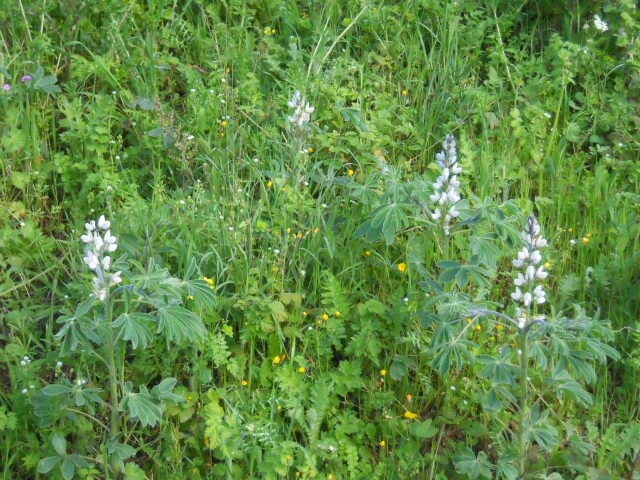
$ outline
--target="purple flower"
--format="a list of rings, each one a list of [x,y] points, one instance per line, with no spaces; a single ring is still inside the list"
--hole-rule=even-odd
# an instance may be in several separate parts
[[[29,82],[33,80],[33,77],[30,75],[24,75],[21,79],[22,82]]]
[[[12,88],[10,84],[4,84],[2,87],[2,89],[6,91],[10,91]]]

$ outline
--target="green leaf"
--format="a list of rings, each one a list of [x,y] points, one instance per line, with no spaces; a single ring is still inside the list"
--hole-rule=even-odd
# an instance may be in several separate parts
[[[214,291],[205,280],[190,280],[186,282],[187,291],[189,295],[193,296],[197,307],[203,309],[214,309],[216,305],[216,297]]]
[[[480,452],[477,457],[471,449],[466,448],[454,457],[454,464],[457,472],[461,474],[466,474],[473,480],[474,480],[480,477],[491,478],[492,476],[491,470],[492,466],[484,452]]]
[[[67,480],[71,480],[73,477],[75,473],[75,465],[72,460],[68,457],[65,457],[62,463],[61,467],[61,471],[64,479]]]
[[[66,455],[66,441],[64,437],[60,434],[58,433],[54,433],[51,440],[54,449],[58,455],[62,456]]]
[[[393,361],[390,367],[389,372],[390,376],[395,380],[398,380],[408,374],[409,368],[415,367],[415,361],[405,356],[396,356]]]
[[[108,453],[114,456],[118,461],[123,461],[131,457],[136,454],[136,450],[132,447],[126,444],[113,441],[107,442]]]
[[[496,359],[486,355],[479,355],[475,358],[486,367],[480,372],[480,376],[490,379],[495,384],[502,384],[515,385],[515,375],[518,370],[516,367],[503,360]]]
[[[116,328],[123,327],[123,337],[125,341],[130,341],[135,350],[139,345],[145,348],[153,339],[153,333],[147,324],[155,319],[152,315],[144,313],[124,313],[115,320],[112,325]]]
[[[181,343],[185,341],[194,341],[201,340],[206,333],[206,329],[200,318],[192,312],[182,307],[173,306],[164,308],[158,310],[158,333],[163,332],[171,342]]]
[[[48,396],[56,396],[65,394],[69,394],[72,390],[70,386],[58,384],[52,384],[45,386],[42,390],[43,393]]]
[[[126,464],[124,473],[125,475],[124,480],[147,480],[147,477],[145,473],[137,464],[131,462]]]
[[[413,423],[410,428],[411,433],[416,437],[426,439],[431,438],[437,434],[438,430],[432,423],[432,419],[428,419],[423,422]]]
[[[41,460],[38,464],[38,472],[46,474],[52,470],[62,459],[60,456],[49,456],[51,457],[46,457]]]
[[[128,407],[130,416],[134,419],[138,419],[143,426],[154,426],[161,420],[162,412],[161,404],[160,406],[149,393],[145,391],[141,391],[140,393],[129,393],[126,398],[126,402]]]
[[[153,388],[152,393],[154,395],[160,400],[164,400],[173,402],[178,403],[186,401],[182,396],[172,393],[172,389],[173,390],[177,382],[176,378],[166,378]]]

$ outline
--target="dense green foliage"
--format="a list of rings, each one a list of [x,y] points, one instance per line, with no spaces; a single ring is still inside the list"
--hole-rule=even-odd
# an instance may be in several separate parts
[[[633,0],[556,1],[342,0],[103,1],[15,0],[0,8],[0,466],[1,478],[250,479],[640,479],[640,163],[640,14]],[[522,246],[520,233],[534,213],[549,244],[544,250],[546,302],[535,309],[546,318],[524,332],[505,318],[517,316],[513,299],[514,258]],[[113,260],[124,281],[105,301],[96,299],[81,237],[86,222],[105,214],[120,245]],[[430,214],[434,182],[441,172],[435,160],[448,133],[457,138],[462,202],[450,236]],[[304,129],[290,124],[288,102],[297,89],[316,108]]]

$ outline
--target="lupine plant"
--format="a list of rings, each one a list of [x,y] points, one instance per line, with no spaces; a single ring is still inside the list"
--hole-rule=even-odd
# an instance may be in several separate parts
[[[58,466],[65,479],[72,478],[77,469],[87,467],[87,457],[67,452],[67,441],[62,433],[65,423],[76,421],[80,416],[91,419],[96,432],[102,439],[99,452],[92,452],[106,475],[123,470],[124,461],[137,452],[130,443],[134,428],[154,426],[160,421],[167,402],[182,402],[184,398],[173,393],[177,378],[147,379],[157,384],[151,389],[145,384],[135,386],[127,378],[128,349],[144,349],[160,335],[175,343],[196,342],[206,334],[205,326],[199,316],[184,305],[188,302],[201,309],[212,307],[214,298],[210,285],[204,280],[179,279],[170,276],[167,270],[151,262],[138,273],[130,270],[124,257],[114,260],[112,256],[118,249],[117,237],[112,234],[110,221],[102,216],[85,224],[86,232],[80,237],[86,248],[83,261],[92,273],[92,292],[72,311],[65,310],[58,320],[62,326],[55,336],[60,342],[60,356],[79,355],[88,361],[86,373],[75,370],[75,378],[66,378],[45,387],[31,399],[42,426],[58,425],[51,438],[55,454],[40,461],[39,472],[46,473]],[[193,261],[187,275],[196,273]],[[106,385],[98,384],[100,378],[106,378]],[[123,277],[130,281],[124,286]],[[115,265],[122,269],[113,272]],[[93,380],[89,372],[95,372]]]

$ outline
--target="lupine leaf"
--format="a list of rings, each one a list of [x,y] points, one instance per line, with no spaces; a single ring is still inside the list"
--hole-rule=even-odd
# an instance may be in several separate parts
[[[169,340],[177,343],[181,343],[185,341],[195,341],[204,337],[206,330],[202,321],[197,315],[184,308],[175,306],[161,309],[158,312],[158,332],[166,335]]]
[[[472,450],[466,448],[454,457],[454,464],[457,472],[461,474],[466,474],[473,480],[474,480],[480,477],[491,478],[491,468],[492,466],[484,452],[480,452],[477,457]]]
[[[132,313],[124,313],[117,318],[113,323],[113,327],[123,327],[123,339],[131,342],[133,348],[136,349],[139,345],[145,348],[150,343],[153,338],[151,330],[147,324],[155,318],[151,314],[139,313],[134,312]]]

